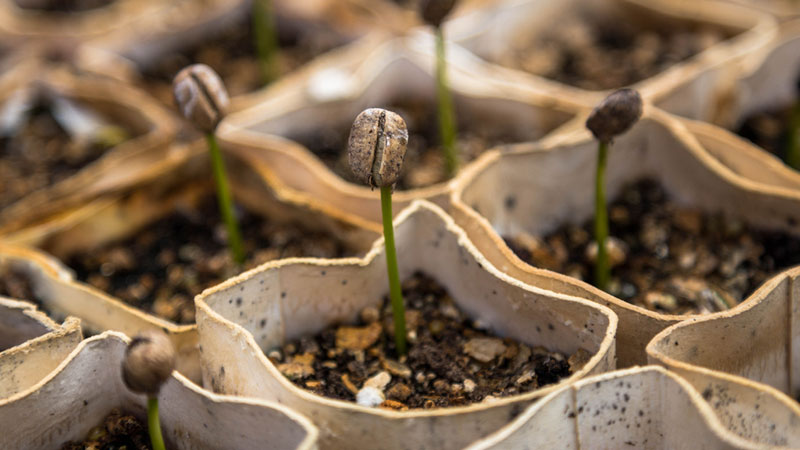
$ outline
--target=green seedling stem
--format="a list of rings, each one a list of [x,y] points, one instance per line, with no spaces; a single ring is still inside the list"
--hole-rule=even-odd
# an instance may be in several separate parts
[[[456,151],[456,144],[455,115],[450,91],[447,80],[447,72],[445,52],[445,45],[443,31],[441,27],[436,27],[436,84],[438,111],[439,126],[448,177],[452,177],[457,173],[459,164],[458,155]]]
[[[402,356],[406,354],[406,330],[404,302],[401,289],[394,236],[392,210],[392,202],[391,198],[392,186],[384,186],[380,188],[381,192],[382,220],[383,218],[385,250],[390,290],[390,296],[394,325],[394,336],[398,355]]]
[[[253,0],[252,22],[254,39],[261,72],[262,82],[265,86],[279,77],[278,68],[277,55],[278,45],[272,10],[272,5],[270,0]]]
[[[787,141],[787,145],[785,157],[785,163],[796,170],[800,170],[800,143],[798,137],[798,132],[800,132],[800,101],[796,101],[791,110],[789,122]]]
[[[158,400],[157,396],[148,396],[147,405],[148,430],[150,437],[153,450],[166,450],[161,430],[159,417],[158,404]]]
[[[608,143],[600,141],[598,148],[598,158],[596,175],[595,198],[595,215],[594,226],[595,238],[597,245],[597,255],[595,263],[595,285],[600,289],[607,290],[610,277],[610,271],[607,248],[607,242],[609,231],[607,208],[605,198],[605,173],[608,149]]]
[[[216,137],[213,133],[208,133],[207,138],[211,159],[212,167],[217,189],[217,193],[219,208],[227,229],[227,237],[229,248],[235,262],[240,265],[244,265],[245,257],[243,247],[241,234],[234,213],[232,200],[223,159]]]

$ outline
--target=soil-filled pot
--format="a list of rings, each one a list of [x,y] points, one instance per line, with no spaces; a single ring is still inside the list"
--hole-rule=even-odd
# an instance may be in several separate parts
[[[355,323],[388,292],[383,239],[378,240],[364,259],[292,259],[269,263],[204,292],[196,300],[204,383],[218,392],[263,398],[280,402],[309,417],[321,430],[321,448],[373,448],[378,438],[383,448],[458,448],[502,426],[524,406],[560,385],[590,374],[610,370],[614,365],[614,342],[616,318],[606,307],[525,285],[500,273],[477,251],[466,236],[438,206],[420,200],[399,214],[395,222],[401,281],[420,271],[437,281],[453,300],[442,307],[461,309],[469,320],[499,336],[516,340],[520,355],[525,344],[569,355],[583,355],[583,361],[575,364],[571,374],[559,383],[511,396],[494,396],[489,400],[464,406],[403,411],[392,410],[398,403],[387,400],[382,406],[368,407],[349,401],[337,400],[310,392],[313,376],[302,389],[284,376],[307,360],[307,355],[284,359],[289,365],[273,363],[278,346],[289,355],[288,343],[300,339],[299,347],[306,348],[307,337],[334,325]],[[378,375],[413,385],[412,380],[436,380],[433,385],[453,390],[481,389],[468,379],[459,384],[435,369],[413,369],[392,363],[394,356],[381,361],[388,371]],[[443,363],[452,360],[473,361],[475,347],[468,343],[451,356],[439,347],[427,347],[426,354]],[[424,343],[428,332],[420,327],[409,333],[409,359],[414,356],[414,338]],[[483,340],[502,353],[499,338]],[[408,310],[409,324],[424,313]],[[498,353],[491,351],[484,363],[497,362]],[[372,324],[358,330],[357,335],[371,334]],[[337,331],[337,342],[347,337],[348,331]],[[348,384],[344,376],[327,382]],[[324,371],[331,363],[326,360],[316,370]],[[508,382],[524,384],[524,378]]]
[[[165,150],[175,134],[178,125],[171,114],[139,91],[113,79],[34,62],[26,63],[23,70],[15,71],[0,84],[0,107],[5,118],[0,133],[0,144],[5,148],[0,161],[0,175],[5,183],[0,195],[0,222],[3,234],[52,213],[54,209],[81,204],[99,195],[125,188],[153,170],[154,162],[164,159]]]
[[[617,352],[620,367],[646,363],[645,346],[661,329],[689,317],[689,311],[701,312],[727,308],[744,299],[762,282],[778,270],[792,264],[798,234],[800,191],[757,183],[736,174],[713,158],[680,122],[657,109],[648,107],[642,120],[614,142],[609,153],[606,182],[612,237],[618,238],[619,266],[611,269],[610,295],[579,279],[591,280],[592,271],[590,219],[593,213],[597,144],[585,130],[579,129],[556,145],[524,145],[503,154],[485,156],[471,173],[463,175],[453,195],[453,216],[492,264],[517,279],[558,292],[590,299],[611,307],[620,317]],[[541,267],[551,267],[563,273],[536,268],[522,261],[514,252]],[[738,242],[756,245],[742,251]],[[730,262],[732,253],[743,258]],[[516,251],[511,250],[504,239],[508,239]],[[649,215],[648,208],[661,216]],[[622,298],[650,307],[638,306]],[[725,284],[737,279],[737,285]]]
[[[724,313],[710,317],[696,318],[677,324],[662,331],[647,346],[648,359],[652,362],[661,364],[680,373],[695,373],[707,369],[728,373],[769,385],[795,398],[800,397],[800,315],[800,293],[797,280],[800,275],[800,269],[793,269],[784,272],[765,283],[746,303]]]
[[[379,193],[355,182],[347,164],[347,140],[353,120],[364,109],[379,106],[398,112],[407,123],[410,137],[404,165],[404,173],[394,197],[396,211],[415,199],[428,199],[436,203],[445,202],[448,183],[437,130],[433,45],[431,34],[419,32],[405,37],[389,40],[374,36],[360,42],[333,58],[319,60],[306,71],[284,80],[282,85],[252,98],[253,107],[229,116],[220,126],[221,141],[235,147],[231,151],[247,152],[250,159],[263,161],[295,195],[309,202],[326,203],[341,211],[370,221],[380,229]],[[457,147],[462,157],[462,171],[483,152],[502,144],[536,140],[568,121],[581,107],[547,94],[521,92],[512,86],[496,82],[484,64],[454,45],[448,45],[448,69],[459,128]]]
[[[785,427],[776,430],[773,435],[754,435],[741,428],[730,429],[715,416],[714,411],[699,392],[687,381],[657,366],[648,366],[609,373],[581,380],[552,393],[525,411],[510,424],[493,434],[471,445],[468,450],[479,450],[517,448],[559,448],[570,449],[589,448],[693,448],[716,449],[749,449],[762,448],[766,445],[784,445],[796,443],[797,430]],[[747,399],[751,387],[731,386],[727,399],[729,405]],[[742,404],[741,408],[751,411],[742,421],[750,421],[756,412],[753,404]],[[760,412],[767,416],[778,411],[762,407]]]
[[[0,296],[0,399],[4,399],[24,390],[36,383],[55,368],[78,344],[82,338],[79,320],[72,318],[67,319],[61,326],[37,310],[35,305],[21,301],[13,300]]]
[[[98,437],[97,427],[116,437],[117,427],[108,427],[115,417],[126,423],[125,429],[145,434],[136,437],[148,441],[146,429],[146,397],[128,391],[123,382],[120,370],[129,338],[119,333],[107,332],[83,341],[59,367],[26,391],[0,401],[0,429],[8,431],[0,436],[0,447],[12,449],[53,449],[71,441],[81,441],[89,434]],[[287,449],[316,449],[317,430],[307,419],[282,406],[258,400],[234,398],[212,394],[198,387],[175,371],[159,392],[159,412],[162,430],[168,449],[256,449],[265,447]],[[139,421],[139,425],[130,425],[134,418]]]
[[[775,20],[767,14],[727,2],[676,2],[669,0],[607,0],[592,2],[553,0],[547,1],[515,0],[484,12],[477,12],[449,22],[452,39],[479,56],[496,64],[509,81],[533,90],[556,92],[559,96],[577,98],[592,105],[602,99],[606,90],[632,85],[652,102],[671,112],[694,118],[707,118],[729,86],[726,82],[740,71],[742,65],[762,51],[776,33]]]

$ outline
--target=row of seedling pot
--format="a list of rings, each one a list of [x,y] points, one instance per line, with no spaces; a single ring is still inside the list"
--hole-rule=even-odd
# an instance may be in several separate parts
[[[420,202],[397,220],[406,227],[400,261],[412,260],[398,265],[391,219],[391,190],[399,174],[408,137],[402,118],[388,111],[371,108],[357,117],[350,135],[350,164],[358,178],[380,189],[385,238],[362,260],[329,261],[286,260],[268,264],[224,284],[199,297],[200,358],[205,382],[215,390],[248,396],[265,397],[288,404],[311,417],[325,417],[322,445],[343,445],[379,426],[387,438],[403,447],[413,435],[412,446],[459,447],[501,426],[523,404],[549,391],[540,387],[563,377],[574,379],[586,373],[609,370],[614,364],[613,344],[617,318],[609,310],[578,299],[524,285],[498,272],[471,244],[464,233],[438,207]],[[230,259],[238,263],[238,247],[229,238],[237,235],[225,174],[213,133],[227,103],[223,85],[210,69],[195,65],[176,78],[176,98],[184,114],[206,132],[221,209],[231,246]],[[599,142],[595,179],[596,237],[603,240],[605,202],[602,195],[605,154],[612,138],[628,129],[642,114],[641,98],[632,90],[614,93],[590,115],[587,124]],[[414,410],[454,405],[452,418],[432,412],[371,412],[376,406],[403,411],[415,399]],[[433,344],[461,326],[464,340],[449,349],[439,349]],[[404,312],[399,282],[401,273],[411,280],[407,286],[415,311]],[[382,307],[370,306],[387,289],[371,271],[387,271],[390,297]],[[609,279],[601,250],[596,252],[595,273],[599,283]],[[513,369],[521,372],[504,373],[505,382],[488,379],[485,369]],[[769,392],[771,402],[791,412],[793,406],[774,392]],[[322,392],[336,399],[356,399],[358,407],[317,398]],[[751,430],[736,430],[741,438],[766,439]],[[336,324],[353,320],[357,315],[361,323],[356,327]],[[436,395],[417,395],[413,389],[432,389]],[[423,350],[404,349],[406,338]],[[386,253],[385,265],[375,261],[380,252]],[[415,324],[414,329],[402,330],[404,320]],[[321,333],[316,339],[300,335],[316,331]],[[499,339],[489,331],[519,339]],[[504,201],[504,207],[514,209],[515,201]],[[298,280],[316,278],[313,284],[291,281]],[[459,432],[467,424],[474,434]],[[540,344],[532,349],[519,341]],[[244,348],[248,351],[231,353],[230,348]],[[473,402],[481,405],[458,407]],[[391,426],[380,423],[387,418]]]

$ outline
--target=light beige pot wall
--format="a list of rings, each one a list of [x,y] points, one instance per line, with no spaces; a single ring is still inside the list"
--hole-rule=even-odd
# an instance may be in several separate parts
[[[9,397],[32,386],[55,368],[78,344],[82,338],[79,319],[69,318],[60,326],[41,312],[32,304],[0,297],[0,361],[0,399]]]
[[[239,395],[253,396],[281,402],[308,416],[321,430],[321,448],[373,448],[376,429],[387,448],[457,448],[501,426],[524,405],[552,390],[555,386],[485,404],[426,411],[397,412],[363,407],[352,403],[324,398],[298,388],[288,381],[262,352],[303,335],[318,332],[332,323],[352,322],[363,307],[373,304],[387,292],[385,257],[380,239],[364,259],[317,260],[291,259],[264,265],[205,292],[196,298],[204,382],[216,391]],[[438,207],[426,202],[416,202],[397,217],[396,226],[401,278],[420,270],[432,276],[442,284],[463,310],[473,317],[482,317],[497,334],[567,353],[583,348],[593,355],[590,361],[568,379],[573,380],[590,373],[599,373],[613,368],[616,317],[607,309],[585,301],[527,286],[500,273],[478,253],[463,233]]]
[[[273,87],[240,101],[252,106],[227,117],[218,130],[221,140],[230,151],[239,153],[253,161],[261,161],[295,197],[311,204],[325,204],[343,213],[364,219],[380,229],[379,192],[342,180],[306,148],[289,140],[312,134],[320,128],[342,128],[348,131],[355,116],[364,109],[397,100],[420,99],[435,107],[433,41],[431,35],[420,31],[406,37],[387,40],[387,36],[375,34],[347,48],[322,57],[293,76],[285,78]],[[515,142],[536,140],[569,121],[582,106],[550,94],[525,91],[497,81],[485,65],[463,49],[451,44],[448,48],[449,76],[459,119],[469,124],[492,124]],[[424,188],[394,192],[396,212],[415,199],[427,199],[439,204],[446,202],[448,183],[440,183]]]
[[[27,390],[7,399],[0,400],[0,429],[15,431],[0,435],[0,448],[46,449],[59,448],[65,441],[82,439],[94,427],[100,424],[113,407],[129,411],[145,422],[146,396],[134,394],[126,389],[122,381],[121,366],[128,338],[118,333],[107,332],[82,342],[56,370]],[[159,411],[164,437],[171,449],[262,449],[267,442],[271,449],[316,449],[317,431],[307,419],[279,405],[251,399],[238,399],[212,394],[201,389],[174,371],[172,377],[164,384],[159,395]]]
[[[653,449],[668,448],[739,449],[762,449],[785,436],[782,432],[795,430],[780,430],[762,440],[746,431],[727,429],[698,391],[687,381],[655,365],[609,373],[585,379],[556,391],[529,408],[508,425],[490,436],[471,445],[467,450],[480,450],[518,448],[556,448],[573,449],[632,448]],[[756,389],[740,385],[731,385],[726,399],[730,404],[751,400],[747,395]],[[753,404],[740,405],[752,414],[758,413]],[[759,412],[768,417],[777,411],[765,408]],[[750,419],[748,414],[742,421]],[[787,440],[783,443],[796,442]]]
[[[659,333],[647,347],[649,360],[682,371],[692,371],[699,367],[724,372],[767,384],[796,398],[800,395],[800,285],[797,281],[800,276],[800,267],[784,272],[768,281],[752,295],[749,301],[731,310],[712,317],[698,318],[670,327]]]
[[[534,36],[558,25],[564,16],[581,11],[593,17],[615,17],[611,20],[628,20],[638,23],[650,23],[656,26],[669,27],[679,24],[690,25],[705,24],[717,26],[737,34],[733,37],[710,48],[658,74],[633,85],[644,97],[668,111],[689,117],[707,119],[717,109],[717,104],[727,95],[730,83],[753,58],[765,49],[777,32],[774,19],[767,14],[738,5],[717,1],[693,2],[678,2],[671,0],[600,0],[589,2],[574,0],[513,0],[487,11],[477,11],[450,22],[447,31],[453,40],[484,59],[492,60],[494,56],[505,52],[514,36],[524,33]],[[577,99],[590,107],[601,100],[608,92],[584,90],[527,73],[493,65],[509,84],[516,84],[532,91],[547,92],[562,97]]]
[[[507,153],[488,155],[460,178],[452,199],[454,217],[466,230],[475,244],[497,268],[527,283],[592,300],[611,307],[620,317],[617,353],[621,367],[646,363],[645,346],[653,336],[665,327],[690,316],[665,315],[634,306],[600,291],[586,283],[547,271],[535,269],[519,260],[500,237],[522,231],[541,237],[564,223],[581,223],[590,218],[593,210],[594,174],[596,162],[596,144],[587,131],[576,129],[555,145],[522,145]],[[607,173],[607,195],[612,199],[623,185],[646,176],[657,179],[677,202],[709,212],[727,212],[753,225],[782,229],[796,233],[800,232],[800,191],[757,183],[736,174],[710,155],[681,123],[664,113],[648,106],[642,120],[630,131],[616,140],[610,152]],[[769,164],[762,164],[763,170],[769,171]]]

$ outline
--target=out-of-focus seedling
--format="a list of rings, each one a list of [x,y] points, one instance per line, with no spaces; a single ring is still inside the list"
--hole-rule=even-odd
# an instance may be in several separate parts
[[[229,101],[227,92],[219,76],[208,66],[201,64],[195,64],[182,69],[176,76],[173,82],[173,90],[176,103],[184,116],[199,129],[205,132],[210,154],[213,172],[216,183],[218,200],[220,212],[226,225],[228,244],[234,260],[237,264],[242,265],[245,259],[241,235],[235,215],[224,163],[215,134],[216,128],[225,115]]]
[[[252,19],[253,35],[262,78],[262,83],[266,85],[279,77],[277,59],[278,43],[277,38],[271,0],[253,0],[252,8]]]
[[[595,284],[599,289],[607,290],[610,277],[610,269],[607,244],[609,231],[608,216],[605,195],[605,173],[608,149],[610,144],[614,137],[627,131],[638,121],[642,114],[642,102],[641,97],[637,91],[630,89],[621,89],[612,93],[593,109],[586,122],[586,126],[592,133],[598,141],[598,156],[596,172],[594,232],[597,245],[597,256],[595,262]]]
[[[392,202],[391,197],[393,186],[399,178],[408,142],[408,132],[404,120],[397,114],[383,109],[373,108],[364,111],[357,116],[351,129],[348,145],[348,153],[350,168],[359,180],[371,186],[380,187],[385,250],[394,325],[394,333],[396,348],[399,355],[406,354],[406,331],[404,303],[400,284],[392,218]]]
[[[456,150],[456,134],[455,113],[447,79],[447,72],[445,52],[445,41],[441,24],[456,4],[456,0],[421,0],[419,12],[423,20],[434,28],[436,37],[436,81],[437,105],[440,135],[445,158],[446,168],[449,177],[454,176],[458,170],[459,162],[458,154]]]
[[[134,337],[127,347],[122,365],[123,380],[128,389],[134,392],[147,395],[147,411],[148,429],[153,450],[166,450],[161,430],[159,416],[158,394],[162,386],[168,379],[175,367],[175,350],[166,334],[158,330],[148,330]]]

